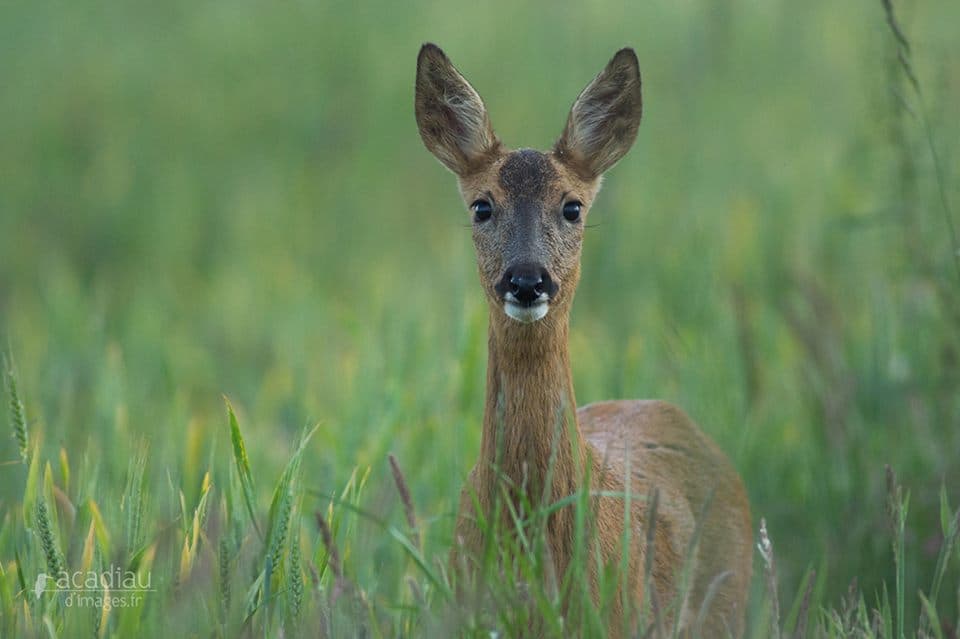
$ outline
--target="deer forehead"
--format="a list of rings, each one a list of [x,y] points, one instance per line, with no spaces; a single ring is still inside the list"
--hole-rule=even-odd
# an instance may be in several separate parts
[[[530,204],[541,202],[559,205],[559,198],[565,191],[584,191],[584,199],[590,195],[590,185],[584,184],[553,158],[550,154],[531,149],[521,149],[505,153],[476,174],[462,181],[462,189],[466,198],[479,197],[489,191],[499,203]]]
[[[497,175],[499,185],[509,199],[516,201],[521,200],[544,200],[550,191],[558,187],[559,175],[553,164],[546,154],[532,149],[524,149],[510,153],[500,166]]]

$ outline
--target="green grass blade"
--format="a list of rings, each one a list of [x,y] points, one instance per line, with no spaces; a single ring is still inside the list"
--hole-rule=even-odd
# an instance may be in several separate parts
[[[269,511],[267,547],[272,559],[274,570],[279,572],[285,547],[291,514],[296,497],[298,475],[303,455],[307,445],[319,426],[315,426],[312,430],[302,435],[297,448],[288,462],[274,490]]]
[[[940,621],[939,616],[933,603],[921,592],[919,594],[925,618],[929,620],[931,626],[929,629],[933,634],[936,639],[944,639],[942,623]]]
[[[422,555],[419,550],[410,539],[394,526],[389,525],[387,531],[401,546],[421,571],[443,596],[447,601],[452,600],[452,593],[442,579],[439,578]]]
[[[248,514],[259,537],[262,541],[264,537],[256,516],[253,480],[245,445],[235,413],[229,400],[224,396],[228,414],[234,460],[240,481],[242,493]]]

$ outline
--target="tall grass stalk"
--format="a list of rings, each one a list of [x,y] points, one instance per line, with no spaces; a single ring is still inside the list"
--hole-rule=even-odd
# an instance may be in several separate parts
[[[779,639],[781,635],[780,624],[780,617],[779,598],[776,567],[773,545],[769,537],[765,519],[761,517],[760,532],[760,538],[758,544],[758,549],[764,564],[764,571],[766,591],[770,606],[769,635],[771,639]]]
[[[3,372],[9,397],[9,413],[14,437],[17,443],[21,461],[24,465],[28,463],[29,456],[28,451],[29,441],[25,409],[19,393],[17,377],[12,358],[5,353],[3,360],[4,368]]]
[[[411,537],[412,542],[415,547],[420,548],[420,537],[417,525],[415,510],[409,488],[403,473],[395,456],[392,453],[388,455],[388,459],[394,481],[404,507],[404,512]]]
[[[887,23],[898,47],[897,60],[914,93],[917,104],[916,113],[918,113],[926,144],[933,164],[939,202],[950,244],[949,249],[950,258],[957,278],[957,285],[960,286],[960,246],[952,209],[946,190],[946,180],[941,160],[938,153],[921,86],[912,63],[912,47],[897,19],[892,0],[881,0]]]
[[[909,493],[905,496],[892,468],[888,465],[886,469],[887,495],[887,512],[892,538],[892,546],[895,566],[896,638],[904,639],[905,615],[905,526],[909,503]]]
[[[36,527],[40,542],[46,561],[46,566],[50,576],[57,578],[65,571],[65,562],[57,541],[56,535],[45,498],[41,495],[37,498],[36,513]]]

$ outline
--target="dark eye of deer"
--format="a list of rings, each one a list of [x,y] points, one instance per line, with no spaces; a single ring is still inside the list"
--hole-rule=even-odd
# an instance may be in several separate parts
[[[580,220],[582,205],[579,201],[571,201],[564,204],[562,213],[565,219],[570,222],[576,222]]]
[[[478,222],[483,222],[489,219],[492,215],[493,210],[490,202],[481,199],[474,201],[470,208],[474,213],[475,220]]]

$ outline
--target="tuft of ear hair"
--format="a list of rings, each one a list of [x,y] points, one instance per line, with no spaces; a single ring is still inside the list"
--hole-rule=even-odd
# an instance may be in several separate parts
[[[483,166],[496,155],[500,143],[492,128],[484,103],[477,92],[453,65],[443,51],[434,44],[428,43],[422,46],[418,58],[415,91],[415,111],[419,132],[426,147],[449,169],[462,177],[470,174]]]
[[[624,48],[617,52],[602,71],[584,88],[571,108],[564,131],[554,147],[555,156],[584,179],[595,179],[617,163],[631,147],[636,137],[642,113],[641,78],[636,53],[630,48]]]

